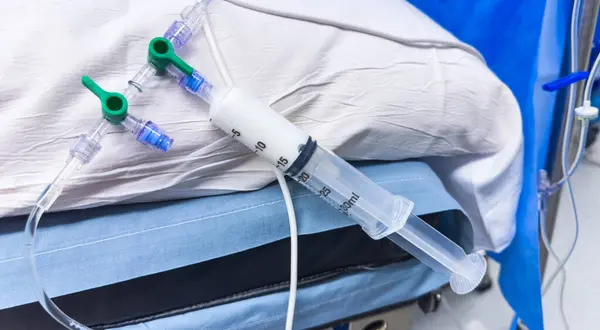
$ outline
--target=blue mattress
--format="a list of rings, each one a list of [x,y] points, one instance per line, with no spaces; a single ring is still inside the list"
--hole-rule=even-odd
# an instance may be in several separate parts
[[[391,265],[374,271],[345,276],[322,284],[299,289],[297,293],[297,302],[294,323],[294,329],[305,329],[325,324],[334,320],[353,316],[420,296],[446,283],[447,278],[423,265],[413,260],[402,264]],[[187,313],[172,317],[155,320],[123,327],[116,329],[141,330],[158,330],[169,329],[174,330],[205,329],[235,330],[250,329],[284,329],[288,295],[287,291],[263,296]]]
[[[127,205],[49,214],[43,218],[37,247],[39,269],[49,293],[54,297],[108,285],[229,255],[289,237],[286,209],[278,186],[272,185],[259,191],[169,202]],[[307,310],[312,306],[323,305],[318,313],[300,312],[297,317],[299,324],[316,324],[410,299],[444,284],[448,279],[415,262],[405,264],[393,266],[371,273],[351,275],[323,285],[308,288],[301,290],[298,311]],[[438,178],[428,166],[421,162],[365,163],[359,168],[375,181],[396,194],[402,194],[416,203],[415,213],[424,214],[460,209],[459,205],[447,193]],[[0,287],[4,288],[0,300],[0,310],[32,302],[36,299],[30,288],[28,268],[21,257],[23,217],[0,220]],[[281,320],[273,317],[285,309],[285,292],[260,297],[195,312],[193,317],[186,314],[172,319],[195,324],[237,324],[242,320],[270,326]],[[291,188],[298,220],[300,234],[316,233],[353,225],[347,219],[316,196],[293,182]],[[330,303],[334,296],[350,298],[341,304]],[[466,228],[461,237],[468,244],[470,231]],[[373,284],[373,290],[359,290],[360,285]],[[265,305],[271,306],[272,312],[256,312]],[[217,315],[228,315],[228,319],[217,319]],[[466,224],[466,218],[459,212],[461,220]],[[168,328],[177,328],[176,323]]]

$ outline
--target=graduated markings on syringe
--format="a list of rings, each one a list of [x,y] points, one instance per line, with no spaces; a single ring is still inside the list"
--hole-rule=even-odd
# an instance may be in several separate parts
[[[299,180],[300,180],[305,183],[310,179],[310,175],[308,173],[304,172],[302,172],[299,176]]]
[[[327,197],[331,192],[331,188],[330,190],[327,186],[325,186],[319,191],[319,195],[320,193],[323,197]]]
[[[353,216],[347,212],[359,201],[360,197],[356,192],[352,192],[350,197],[347,200],[340,204],[337,204],[338,210],[347,216]],[[323,186],[323,188],[317,191],[319,195],[323,197],[327,197],[331,193],[331,189],[327,186]],[[298,177],[301,182],[306,183],[310,179],[310,175],[306,172],[302,172]]]
[[[350,216],[349,212],[352,207],[360,200],[360,196],[353,191],[352,194],[347,200],[340,204],[338,204],[338,210],[347,216]],[[263,141],[258,141],[254,146],[254,153],[257,154],[264,151],[268,147]],[[289,161],[285,157],[281,156],[277,163],[276,168],[284,167],[284,168],[288,165]],[[327,197],[331,193],[331,189],[325,186],[317,192],[323,197]],[[306,172],[302,172],[299,176],[300,180],[305,183],[310,179],[310,175]],[[235,138],[241,137],[242,134],[240,130],[233,128],[231,130],[232,138],[237,139]]]
[[[343,203],[339,205],[339,209],[343,214],[348,215],[349,215],[348,212],[358,201],[360,197],[359,195],[354,192],[352,192],[352,196],[346,201]]]
[[[280,169],[280,166],[285,167],[287,166],[289,162],[285,157],[281,156],[278,161],[277,164],[276,168]]]
[[[260,150],[260,152],[264,151],[265,148],[266,150],[266,144],[264,142],[260,141],[258,141],[254,147],[255,147],[254,153],[258,153]]]
[[[264,151],[267,147],[265,143],[261,141],[258,141],[255,146],[254,154],[255,153],[256,153]],[[278,161],[277,164],[276,168],[284,167],[285,168],[289,163],[288,159],[284,158],[286,157],[281,156]],[[235,128],[231,130],[232,136],[234,139],[241,136],[241,131],[237,130]]]

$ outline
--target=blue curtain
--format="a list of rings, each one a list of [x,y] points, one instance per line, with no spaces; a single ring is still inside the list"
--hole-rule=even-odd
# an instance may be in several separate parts
[[[511,245],[504,252],[493,256],[501,265],[499,283],[504,296],[516,313],[531,330],[543,330],[543,319],[541,303],[536,176],[537,168],[543,168],[544,164],[538,164],[538,159],[545,159],[547,151],[547,140],[551,123],[554,95],[543,95],[536,97],[535,104],[540,97],[545,103],[536,116],[534,109],[534,92],[540,83],[538,79],[538,55],[547,1],[539,0],[488,0],[484,1],[462,0],[411,0],[412,3],[461,40],[477,48],[482,54],[491,70],[505,83],[511,88],[520,105],[523,119],[524,151],[524,180],[517,213],[517,233]],[[552,44],[560,57],[546,65],[555,66],[551,75],[544,74],[544,79],[555,78],[550,76],[558,74],[564,46],[564,33],[551,36],[555,39]],[[564,28],[564,21],[562,26],[552,26],[558,30]],[[537,132],[545,137],[541,142]],[[554,0],[554,6],[559,1]],[[536,119],[540,122],[537,126]]]

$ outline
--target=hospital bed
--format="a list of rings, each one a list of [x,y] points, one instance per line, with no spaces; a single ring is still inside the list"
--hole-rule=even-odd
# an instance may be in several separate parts
[[[73,211],[49,215],[40,234],[39,268],[52,295],[59,296],[57,303],[68,313],[87,324],[122,329],[192,329],[200,325],[208,329],[275,329],[283,326],[287,301],[289,252],[287,214],[277,185],[259,191],[179,201],[107,207],[84,211]],[[416,298],[445,284],[446,278],[421,264],[388,241],[372,241],[342,215],[327,206],[319,198],[295,184],[292,192],[297,211],[300,236],[300,274],[295,326],[299,328],[314,327]],[[468,249],[470,244],[470,226],[460,207],[448,193],[432,170],[423,162],[393,162],[358,165],[365,174],[394,193],[406,196],[416,202],[416,213],[424,216],[433,225]],[[0,322],[10,328],[61,328],[49,319],[38,306],[29,288],[29,272],[21,257],[22,219],[5,219],[2,223],[3,258],[0,262],[0,275],[3,287],[8,288],[1,297]]]
[[[64,212],[50,215],[41,233],[40,269],[58,303],[70,314],[96,327],[137,328],[195,328],[199,323],[208,328],[278,328],[284,319],[287,296],[288,234],[286,212],[278,188],[271,186],[260,191],[182,201],[107,207],[83,211]],[[372,241],[344,217],[324,206],[322,201],[295,184],[292,191],[299,213],[301,257],[300,266],[301,274],[296,321],[301,329],[331,323],[337,319],[347,319],[414,299],[446,284],[446,276],[436,273],[387,241]],[[423,162],[356,164],[365,174],[391,191],[420,202],[415,212],[467,250],[471,244],[471,228],[459,205],[446,191],[434,172]],[[1,229],[3,248],[0,272],[4,287],[11,288],[2,296],[0,320],[5,326],[49,329],[56,325],[38,306],[30,290],[30,275],[21,255],[20,249],[22,218],[4,219]],[[101,301],[118,301],[108,306]]]
[[[105,207],[83,211],[70,211],[48,215],[40,232],[39,247],[39,267],[51,295],[60,297],[56,302],[77,319],[96,326],[128,329],[147,328],[156,329],[173,328],[188,329],[202,323],[206,328],[229,329],[280,328],[284,322],[287,299],[285,271],[275,269],[276,265],[287,265],[285,239],[288,235],[286,212],[277,187],[271,186],[259,191],[178,201]],[[447,278],[431,270],[392,246],[358,239],[357,228],[314,196],[297,186],[292,186],[298,215],[301,253],[314,244],[322,249],[305,251],[336,262],[314,266],[301,275],[296,316],[296,328],[315,327],[413,299],[445,285]],[[527,103],[531,95],[530,81],[523,83],[522,67],[533,75],[536,51],[544,8],[542,4],[489,4],[468,12],[473,18],[504,14],[503,19],[522,19],[526,11],[529,16],[524,25],[513,27],[518,31],[532,31],[526,45],[515,45],[510,37],[493,30],[487,31],[498,38],[492,43],[483,42],[489,36],[473,35],[474,31],[454,20],[446,2],[413,1],[415,4],[460,38],[480,49],[491,67],[511,88],[520,102]],[[471,229],[459,204],[450,195],[434,172],[423,161],[359,163],[359,169],[395,194],[401,194],[415,201],[416,212],[467,250],[471,247]],[[0,323],[10,325],[28,324],[32,328],[53,326],[37,305],[29,287],[29,274],[21,258],[22,219],[14,218],[0,221],[1,245],[0,276],[3,288],[8,288],[0,297]],[[520,61],[515,61],[514,54],[506,58],[492,56],[499,48],[523,46]],[[230,281],[216,285],[214,279],[229,279],[223,270],[235,269]],[[117,295],[121,297],[108,306],[97,302]],[[246,260],[249,253],[258,265],[245,265],[238,260]],[[456,10],[465,10],[466,1],[453,4]],[[522,68],[505,67],[513,62]],[[352,240],[340,239],[346,235],[356,238]],[[247,273],[248,281],[239,281]],[[126,302],[122,292],[129,292]],[[531,109],[523,107],[525,113]]]

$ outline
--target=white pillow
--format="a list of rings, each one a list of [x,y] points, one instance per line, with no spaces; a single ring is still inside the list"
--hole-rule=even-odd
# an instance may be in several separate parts
[[[209,7],[210,19],[227,64],[236,83],[256,95],[314,137],[321,144],[348,159],[396,160],[426,156],[483,155],[496,153],[521,139],[519,109],[512,94],[471,50],[409,4],[402,1],[283,1],[235,1],[243,5],[304,15],[304,21],[266,13],[217,0]],[[63,166],[70,146],[101,118],[99,101],[80,84],[81,75],[89,75],[108,91],[121,91],[145,60],[149,39],[161,35],[189,2],[185,0],[167,1],[151,0],[82,1],[1,2],[0,7],[0,37],[4,42],[0,66],[0,141],[0,216],[27,213],[39,194]],[[71,180],[53,210],[90,207],[119,202],[161,200],[258,189],[275,179],[270,166],[208,122],[206,105],[187,95],[165,77],[131,103],[130,113],[156,123],[175,139],[174,146],[167,154],[156,152],[138,144],[130,134],[116,127],[106,137],[99,155]],[[203,36],[198,32],[181,56],[216,84],[222,84]]]

